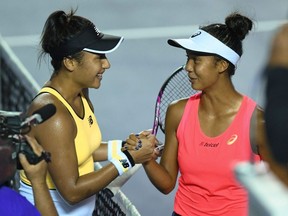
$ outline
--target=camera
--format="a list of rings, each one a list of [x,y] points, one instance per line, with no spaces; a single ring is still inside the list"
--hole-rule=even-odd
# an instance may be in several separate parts
[[[16,165],[18,170],[24,169],[23,168],[19,159],[19,153],[23,153],[26,157],[27,161],[31,164],[36,164],[42,160],[44,159],[43,155],[37,156],[34,152],[30,145],[28,143],[26,139],[22,136],[20,137],[14,138],[16,137],[11,138],[12,144],[13,145],[15,150],[14,153],[16,157]],[[47,154],[49,154],[48,152]]]
[[[35,164],[39,162],[40,161],[39,157],[35,154],[23,135],[27,134],[30,130],[32,124],[36,124],[39,120],[35,119],[35,122],[28,125],[22,124],[25,120],[22,116],[22,114],[18,112],[9,112],[1,111],[0,114],[0,138],[10,144],[12,149],[13,149],[11,157],[16,160],[17,169],[23,169],[19,160],[19,153],[24,153],[27,159],[30,164]]]
[[[43,122],[56,113],[56,107],[52,104],[48,104],[37,110],[30,116],[26,118],[23,113],[17,112],[0,111],[0,137],[4,142],[9,144],[13,150],[11,155],[6,156],[16,160],[17,169],[23,169],[19,160],[19,153],[23,153],[27,159],[30,164],[36,164],[44,159],[48,162],[50,161],[50,153],[46,152],[42,152],[42,153],[39,157],[34,153],[32,148],[25,138],[25,134],[29,133],[31,126],[34,126]],[[0,164],[1,167],[4,164]]]

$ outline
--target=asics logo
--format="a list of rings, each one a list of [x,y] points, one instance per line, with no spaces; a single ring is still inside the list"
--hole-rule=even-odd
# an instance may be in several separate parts
[[[101,33],[101,32],[95,25],[93,26],[96,34],[98,37]]]
[[[233,134],[229,140],[227,141],[227,145],[231,145],[234,144],[238,137],[236,134]]]
[[[195,33],[190,37],[192,38],[197,36],[201,34],[201,32],[199,31]]]

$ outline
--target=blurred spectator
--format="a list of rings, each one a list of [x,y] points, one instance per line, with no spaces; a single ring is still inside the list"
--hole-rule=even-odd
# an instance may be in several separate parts
[[[267,76],[266,97],[266,104],[265,115],[267,135],[268,142],[272,155],[273,159],[270,163],[270,167],[279,178],[288,186],[288,138],[286,135],[288,128],[288,24],[285,24],[279,29],[274,38],[271,45],[271,50],[265,70],[265,75]]]

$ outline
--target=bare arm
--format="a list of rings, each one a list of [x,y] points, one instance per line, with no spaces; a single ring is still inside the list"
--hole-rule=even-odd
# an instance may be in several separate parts
[[[178,145],[178,141],[176,136],[176,132],[183,113],[184,107],[187,101],[180,101],[176,103],[169,106],[166,114],[165,135],[165,146],[163,150],[162,156],[159,165],[156,160],[152,160],[144,164],[144,168],[148,177],[154,186],[161,192],[165,194],[169,193],[174,189],[176,182],[178,174],[178,165],[177,161]]]
[[[93,154],[93,158],[94,162],[106,161],[108,158],[107,159],[108,151],[108,147],[107,149],[108,144],[106,143],[101,143],[100,147],[95,150]]]
[[[67,109],[63,105],[63,104],[50,95],[46,94],[37,97],[37,101],[33,103],[29,110],[30,113],[48,103],[52,103],[55,104],[57,110],[56,114],[43,123],[32,129],[30,135],[36,138],[36,139],[43,147],[47,151],[51,152],[51,158],[52,162],[48,164],[48,171],[57,189],[66,201],[71,204],[75,204],[95,194],[105,187],[119,175],[117,170],[113,163],[109,163],[101,169],[81,176],[78,171],[78,162],[74,140],[77,133],[77,129],[74,121]],[[135,163],[146,161],[151,159],[153,150],[152,146],[145,145],[141,150],[131,154],[134,159]],[[104,147],[98,151],[106,151]],[[106,157],[107,153],[102,159]]]
[[[23,154],[20,154],[20,161],[26,174],[32,185],[34,200],[36,208],[40,211],[41,215],[46,216],[54,216],[58,215],[58,214],[51,197],[46,183],[47,163],[43,160],[37,164],[35,165],[30,165],[26,158]],[[31,138],[27,137],[27,139],[32,147],[33,151],[38,155],[40,155],[43,150],[41,146],[37,144],[36,140]]]
[[[254,127],[251,127],[251,129],[256,131],[251,131],[250,135],[251,134],[254,134],[254,136],[251,141],[255,146],[256,144],[256,152],[255,152],[255,149],[253,153],[257,153],[261,156],[261,159],[267,162],[271,161],[271,154],[268,148],[267,143],[266,133],[265,126],[264,113],[263,109],[257,106],[254,111],[251,125],[254,125]]]
[[[102,169],[85,175],[80,176],[78,170],[78,160],[77,158],[74,140],[77,133],[77,129],[74,121],[67,109],[58,101],[48,96],[44,95],[41,98],[47,103],[49,101],[55,104],[57,111],[51,118],[31,130],[31,136],[35,137],[37,141],[41,144],[46,151],[51,152],[51,158],[52,162],[48,164],[48,170],[55,185],[64,199],[71,204],[74,204],[96,193],[109,184],[114,179],[118,176],[117,170],[111,163]],[[30,109],[35,110],[44,104],[38,103],[33,105]]]
[[[34,200],[36,208],[39,210],[42,216],[51,216],[58,215],[57,211],[55,207],[49,192],[49,190],[47,186],[46,181],[35,181],[31,183],[33,184],[32,185]]]

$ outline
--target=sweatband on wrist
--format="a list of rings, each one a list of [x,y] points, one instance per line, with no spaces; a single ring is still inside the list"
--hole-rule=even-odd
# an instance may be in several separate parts
[[[120,175],[121,175],[125,172],[129,170],[129,169],[133,167],[132,166],[129,160],[126,155],[122,152],[118,155],[119,156],[114,158],[109,162],[113,163],[117,170],[119,174]]]
[[[111,162],[112,162],[118,171],[119,175],[121,175],[125,172],[127,171],[135,165],[134,161],[132,157],[129,153],[125,153],[121,151],[122,145],[123,142],[120,140],[113,140],[108,142],[108,157],[110,161]]]
[[[135,164],[134,160],[130,153],[129,154],[128,150],[123,151],[124,155],[125,154],[132,166],[132,168]]]
[[[113,159],[113,154],[117,153],[120,149],[120,152],[122,147],[123,147],[123,141],[121,140],[110,140],[112,141],[108,141],[108,153],[107,157],[109,161]]]

